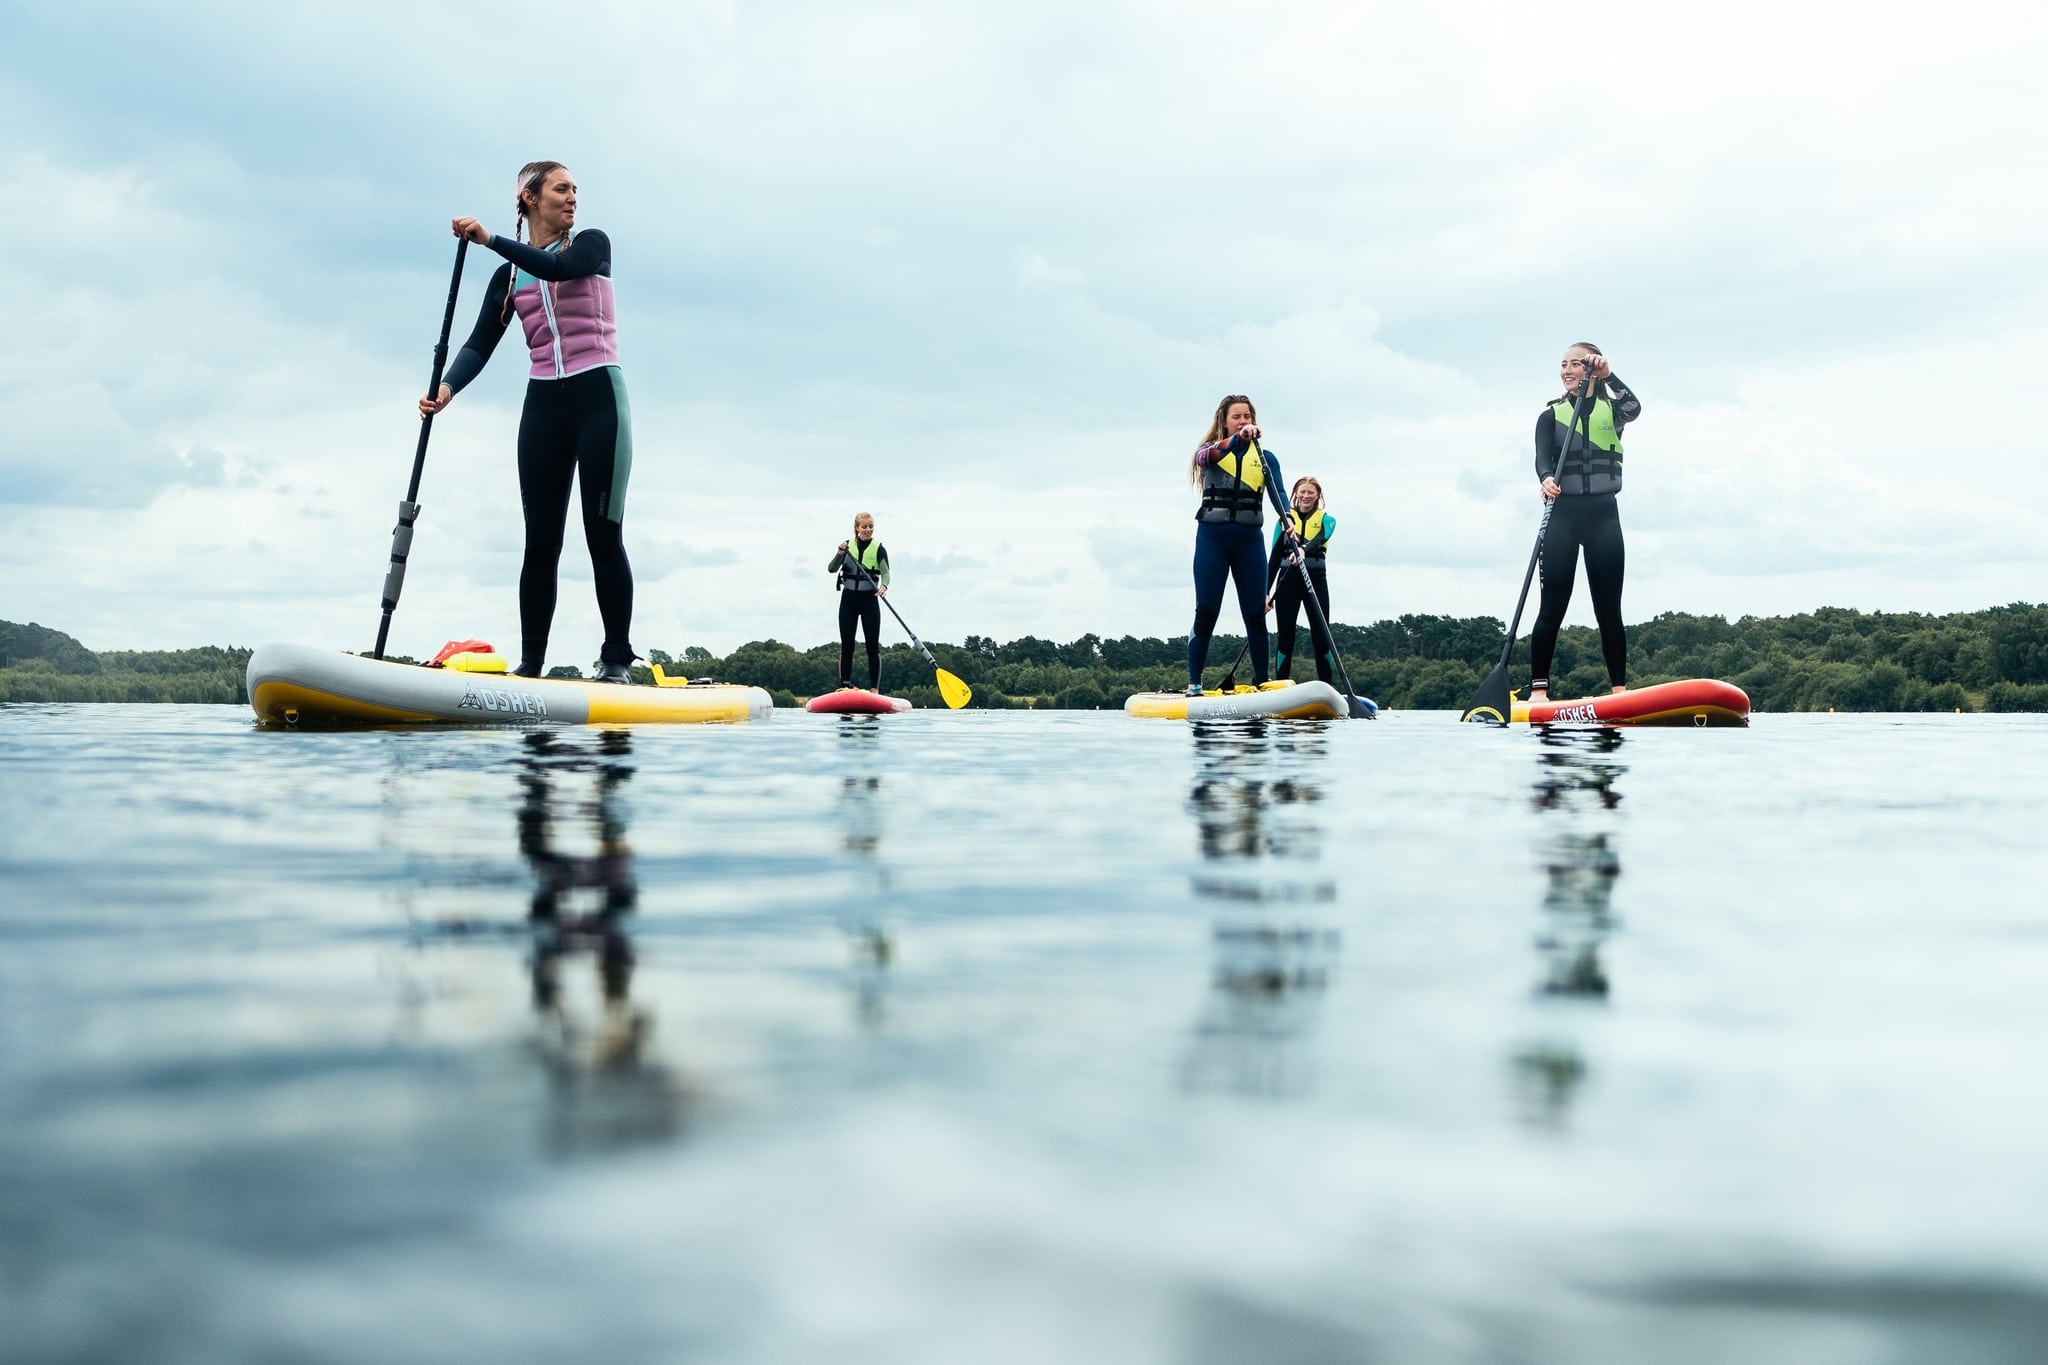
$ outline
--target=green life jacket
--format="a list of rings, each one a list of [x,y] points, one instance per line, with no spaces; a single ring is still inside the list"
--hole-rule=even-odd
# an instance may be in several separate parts
[[[1204,523],[1230,523],[1257,526],[1263,525],[1264,461],[1257,443],[1252,442],[1242,456],[1227,453],[1216,463],[1202,468],[1202,500],[1196,519]]]
[[[1565,495],[1617,493],[1622,486],[1623,451],[1611,401],[1603,397],[1595,397],[1582,429],[1575,416],[1575,404],[1569,397],[1551,405],[1553,418],[1567,429],[1560,439],[1564,455],[1555,477]]]
[[[879,585],[881,544],[878,538],[871,539],[864,551],[857,538],[850,540],[839,571],[838,586],[841,591],[874,592]],[[854,571],[846,561],[852,561],[861,565],[867,572],[863,574]]]

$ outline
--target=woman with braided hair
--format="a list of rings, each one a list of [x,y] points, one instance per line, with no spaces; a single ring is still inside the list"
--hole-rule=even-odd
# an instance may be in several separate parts
[[[514,190],[517,221],[512,239],[491,232],[472,216],[454,218],[453,233],[503,256],[472,334],[447,367],[441,388],[418,404],[423,417],[439,412],[481,371],[516,312],[530,349],[531,369],[518,435],[518,469],[526,532],[520,594],[522,640],[518,675],[541,675],[557,596],[556,580],[572,484],[580,485],[581,514],[604,631],[598,678],[608,682],[628,682],[633,581],[622,538],[624,504],[632,457],[629,404],[619,365],[610,244],[603,231],[574,229],[578,188],[568,169],[554,160],[522,166]]]

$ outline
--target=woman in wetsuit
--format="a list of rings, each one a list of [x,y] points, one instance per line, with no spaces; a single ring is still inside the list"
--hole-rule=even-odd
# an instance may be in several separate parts
[[[1276,678],[1291,682],[1292,657],[1297,636],[1297,619],[1305,604],[1300,573],[1290,561],[1297,546],[1323,614],[1308,613],[1317,678],[1330,684],[1335,647],[1325,626],[1331,610],[1326,571],[1327,545],[1334,532],[1335,519],[1323,509],[1324,494],[1319,481],[1310,475],[1296,479],[1291,490],[1291,509],[1274,530],[1267,567],[1268,595],[1267,610],[1277,610]]]
[[[855,625],[859,621],[865,641],[868,672],[868,690],[879,691],[880,653],[878,642],[881,597],[885,596],[891,576],[887,551],[874,537],[874,522],[871,514],[862,511],[854,519],[854,537],[841,543],[826,570],[838,573],[840,649],[839,685],[842,689],[851,688]]]
[[[1583,342],[1569,347],[1560,366],[1566,393],[1545,408],[1535,427],[1535,468],[1543,497],[1552,503],[1541,554],[1541,600],[1531,639],[1532,675],[1528,699],[1533,702],[1548,700],[1549,675],[1558,634],[1573,591],[1578,559],[1582,550],[1612,692],[1626,691],[1626,639],[1620,611],[1626,552],[1616,499],[1622,484],[1622,428],[1641,414],[1640,401],[1614,374],[1598,347]],[[1593,382],[1584,397],[1577,396],[1588,375]]]
[[[1188,696],[1201,695],[1203,671],[1212,634],[1220,614],[1226,582],[1234,579],[1256,686],[1268,680],[1269,644],[1264,618],[1265,556],[1260,544],[1266,481],[1280,479],[1278,460],[1259,446],[1260,433],[1253,404],[1245,395],[1228,395],[1217,405],[1209,430],[1189,461],[1189,479],[1202,493],[1193,563],[1196,609],[1187,649]]]
[[[517,461],[525,528],[524,558],[520,577],[521,647],[518,675],[541,675],[558,592],[556,578],[573,481],[580,486],[581,516],[604,633],[598,678],[607,682],[627,683],[634,581],[622,541],[623,512],[632,459],[630,412],[619,365],[610,245],[603,231],[574,229],[578,186],[559,162],[541,161],[522,167],[516,184],[517,225],[512,239],[490,233],[474,216],[453,219],[453,232],[507,259],[493,276],[474,331],[448,366],[438,393],[420,401],[422,417],[439,412],[481,371],[516,312],[530,349],[531,369],[518,435]],[[530,227],[530,243],[518,239]]]

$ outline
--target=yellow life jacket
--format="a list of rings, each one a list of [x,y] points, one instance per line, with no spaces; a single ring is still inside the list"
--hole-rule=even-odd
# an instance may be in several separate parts
[[[1297,538],[1301,541],[1305,555],[1312,559],[1326,558],[1327,542],[1324,536],[1325,514],[1324,509],[1318,508],[1305,519],[1291,507],[1288,514],[1288,523]]]

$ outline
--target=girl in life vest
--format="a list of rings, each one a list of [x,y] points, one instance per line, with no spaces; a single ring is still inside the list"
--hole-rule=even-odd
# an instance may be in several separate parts
[[[1582,550],[1612,692],[1625,692],[1626,639],[1620,611],[1626,552],[1616,499],[1622,485],[1622,428],[1641,414],[1640,401],[1614,374],[1599,347],[1583,342],[1572,345],[1563,356],[1560,376],[1567,392],[1544,409],[1535,427],[1535,465],[1542,497],[1551,502],[1541,553],[1541,601],[1532,632],[1530,702],[1546,700],[1556,642],[1573,590],[1578,560]]]
[[[1268,611],[1277,609],[1276,678],[1291,682],[1292,657],[1297,637],[1297,618],[1303,611],[1305,601],[1300,573],[1292,561],[1297,547],[1323,613],[1308,612],[1317,678],[1331,683],[1334,647],[1325,624],[1331,610],[1326,571],[1327,545],[1334,532],[1334,518],[1323,509],[1323,491],[1317,478],[1303,475],[1292,484],[1290,511],[1275,528],[1268,563]]]
[[[1264,618],[1265,554],[1260,542],[1267,482],[1280,480],[1279,464],[1270,452],[1262,450],[1255,409],[1248,396],[1232,394],[1219,402],[1207,433],[1189,463],[1189,479],[1201,492],[1193,567],[1196,607],[1187,653],[1190,696],[1199,695],[1211,637],[1220,614],[1226,582],[1234,580],[1256,687],[1268,678],[1269,644]]]
[[[886,595],[890,577],[888,551],[874,538],[874,520],[868,512],[861,512],[854,519],[854,536],[841,542],[827,569],[838,574],[840,651],[839,684],[842,689],[851,688],[855,623],[860,622],[866,646],[868,690],[879,691],[880,653],[877,641],[880,621],[880,598]]]
[[[486,247],[506,260],[493,276],[476,327],[446,369],[439,391],[418,403],[422,418],[439,412],[480,373],[516,313],[530,350],[530,373],[517,439],[517,467],[526,532],[519,588],[522,641],[517,675],[541,675],[557,597],[557,575],[572,487],[579,484],[582,528],[591,559],[604,636],[598,677],[607,682],[627,683],[634,582],[621,535],[632,453],[629,406],[619,363],[610,245],[604,232],[574,229],[578,186],[560,162],[539,161],[521,168],[515,186],[516,226],[512,239],[493,234],[472,216],[453,219],[453,234]]]

